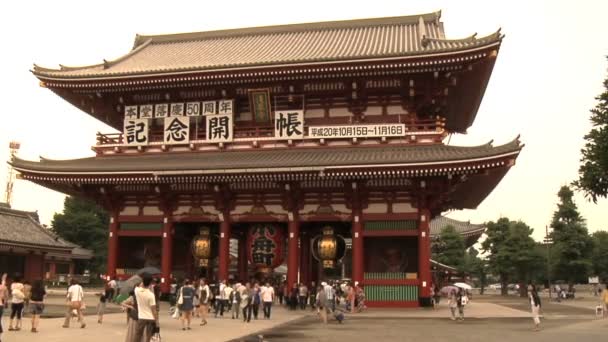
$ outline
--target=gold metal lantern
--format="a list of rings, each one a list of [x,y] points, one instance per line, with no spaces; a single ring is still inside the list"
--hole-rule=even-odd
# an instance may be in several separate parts
[[[318,255],[322,262],[323,268],[332,268],[335,266],[335,262],[337,255],[337,240],[332,227],[327,226],[322,229],[323,234],[318,243]]]
[[[212,246],[210,235],[210,229],[207,227],[201,227],[198,235],[193,239],[192,244],[192,253],[195,259],[199,260],[199,267],[208,267],[212,252]]]

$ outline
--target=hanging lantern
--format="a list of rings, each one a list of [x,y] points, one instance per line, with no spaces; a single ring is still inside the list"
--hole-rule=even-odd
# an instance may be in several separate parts
[[[334,234],[333,228],[329,227],[325,227],[323,230],[323,235],[320,240],[318,244],[318,254],[320,259],[322,260],[323,268],[333,268],[335,265],[335,260],[337,253],[337,240]]]
[[[284,255],[284,246],[285,236],[282,228],[275,224],[263,223],[265,224],[256,224],[250,227],[247,237],[247,253],[249,261],[253,264],[258,272],[268,274],[275,268],[279,266],[283,263]]]
[[[210,230],[207,226],[200,229],[199,234],[193,239],[192,244],[192,253],[195,259],[199,260],[199,267],[208,267],[212,252],[212,246],[210,234]]]
[[[342,236],[334,234],[334,229],[330,226],[325,226],[322,230],[322,235],[316,237],[313,241],[313,257],[321,262],[322,266],[327,269],[334,268],[336,265],[336,261],[340,260],[344,257],[346,250],[346,242]]]

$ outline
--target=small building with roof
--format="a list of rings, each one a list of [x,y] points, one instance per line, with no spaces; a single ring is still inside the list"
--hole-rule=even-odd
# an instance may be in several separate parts
[[[54,282],[81,274],[87,261],[92,258],[92,252],[77,245],[66,241],[53,234],[49,229],[40,224],[37,212],[31,212],[13,209],[7,203],[0,203],[0,274],[7,273],[10,278],[20,274],[24,280],[31,281],[41,279]]]

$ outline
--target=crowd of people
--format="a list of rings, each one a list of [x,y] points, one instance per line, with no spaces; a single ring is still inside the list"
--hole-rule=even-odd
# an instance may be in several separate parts
[[[271,319],[273,305],[280,305],[292,310],[316,310],[322,322],[327,323],[328,314],[333,313],[340,323],[343,318],[343,312],[359,312],[365,308],[365,293],[358,283],[344,282],[322,283],[316,287],[314,282],[308,285],[302,283],[289,285],[285,282],[232,282],[223,280],[216,284],[208,284],[205,279],[190,280],[186,279],[172,286],[170,301],[171,308],[170,313],[173,318],[180,319],[182,330],[191,330],[193,321],[200,320],[200,327],[208,324],[209,315],[220,318],[230,315],[231,319],[241,319],[245,324],[260,318]],[[128,293],[118,287],[116,280],[106,282],[102,291],[97,294],[99,298],[96,312],[98,324],[102,324],[107,305],[113,302],[120,305],[125,311],[127,318],[127,341],[150,341],[159,331],[159,319],[160,281],[144,274]],[[21,279],[20,275],[16,275],[10,279],[10,285],[5,273],[0,284],[0,318],[10,302],[9,331],[21,331],[22,321],[25,312],[31,314],[31,333],[38,333],[40,317],[45,307],[46,290],[41,279],[30,283]],[[82,329],[86,328],[84,311],[86,307],[84,289],[76,279],[71,279],[65,295],[66,305],[63,327],[68,329],[74,320]],[[2,320],[0,319],[0,339],[3,332]]]

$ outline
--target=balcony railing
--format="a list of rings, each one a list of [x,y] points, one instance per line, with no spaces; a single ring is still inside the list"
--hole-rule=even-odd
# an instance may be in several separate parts
[[[441,136],[445,135],[445,120],[441,118],[436,119],[427,119],[423,120],[419,119],[406,121],[401,123],[405,124],[405,136],[418,135]],[[274,127],[270,125],[262,126],[238,126],[234,127],[234,138],[232,143],[247,142],[258,140],[270,141],[275,140],[274,134]],[[101,133],[97,132],[97,142],[95,148],[117,147],[124,146],[123,133]],[[214,144],[206,141],[206,131],[203,124],[198,123],[190,126],[190,139],[189,143],[204,144]],[[151,145],[163,145],[163,126],[158,124],[150,126],[149,139]],[[386,122],[366,122],[360,124],[381,124]],[[307,140],[308,131],[308,127],[304,128],[304,136]],[[332,126],[333,124],[314,123],[314,125]],[[344,126],[346,123],[341,123],[334,126]],[[388,122],[393,124],[399,122]]]

